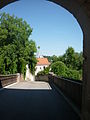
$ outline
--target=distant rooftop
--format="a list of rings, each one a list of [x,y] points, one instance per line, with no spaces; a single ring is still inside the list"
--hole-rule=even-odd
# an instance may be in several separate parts
[[[47,58],[37,58],[38,62],[37,61],[37,65],[50,65],[50,63]]]

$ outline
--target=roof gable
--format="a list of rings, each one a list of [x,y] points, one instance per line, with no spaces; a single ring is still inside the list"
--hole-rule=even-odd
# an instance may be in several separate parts
[[[38,60],[37,65],[50,65],[50,63],[47,58],[37,58],[37,62]]]

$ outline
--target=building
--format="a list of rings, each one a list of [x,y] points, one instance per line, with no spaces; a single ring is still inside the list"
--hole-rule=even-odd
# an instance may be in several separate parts
[[[51,64],[50,63],[47,58],[39,57],[41,58],[37,58],[37,62],[38,60],[36,67],[35,75],[37,75],[38,72],[42,71],[47,67]]]

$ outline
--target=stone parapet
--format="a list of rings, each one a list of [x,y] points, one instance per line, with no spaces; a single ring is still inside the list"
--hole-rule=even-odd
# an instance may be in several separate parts
[[[59,77],[57,77],[57,76],[53,74],[49,74],[48,78],[49,80],[50,81],[54,83],[54,84],[58,86],[65,96],[71,100],[77,107],[81,112],[82,98],[82,81],[77,81],[76,79],[76,81],[63,78]]]
[[[74,103],[76,107],[81,111],[82,107],[82,81],[76,80],[67,79],[60,77],[59,77],[52,73],[48,74],[50,75],[42,75],[36,76],[35,80],[38,81],[43,81],[53,83],[59,88],[60,88],[60,89],[65,96],[73,102],[73,105]]]
[[[11,84],[18,82],[25,80],[24,79],[22,74],[17,73],[17,74],[4,75],[0,75],[0,88],[4,87]]]

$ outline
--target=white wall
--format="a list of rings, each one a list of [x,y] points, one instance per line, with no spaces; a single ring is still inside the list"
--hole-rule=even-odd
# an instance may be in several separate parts
[[[26,65],[26,75],[25,80],[34,81],[35,81],[35,75],[32,75],[30,72],[28,65]]]
[[[37,73],[44,70],[44,68],[48,67],[50,65],[37,65],[36,68],[35,75],[37,75]]]

